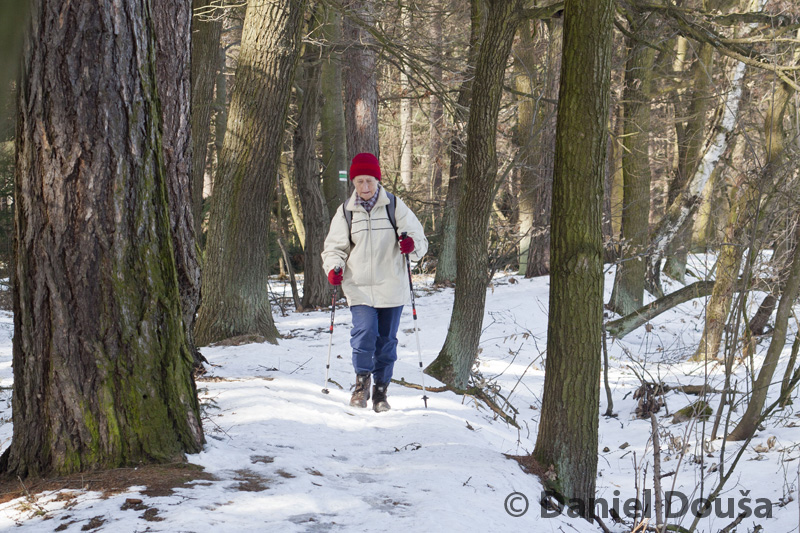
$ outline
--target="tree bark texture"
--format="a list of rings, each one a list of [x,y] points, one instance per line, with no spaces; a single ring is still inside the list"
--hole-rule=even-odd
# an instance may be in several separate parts
[[[329,217],[320,186],[320,173],[316,150],[316,134],[320,119],[321,89],[321,48],[308,41],[302,61],[302,68],[299,72],[298,85],[302,90],[302,101],[298,102],[299,113],[293,139],[294,149],[294,168],[305,229],[303,294],[302,305],[303,309],[326,305],[330,298],[327,274],[323,269],[321,255],[327,233]],[[312,16],[312,24],[316,27],[317,23]]]
[[[203,196],[204,182],[210,132],[210,123],[214,105],[214,91],[222,25],[222,0],[193,0],[192,5],[193,13],[191,47],[191,107],[192,159],[192,208],[196,235],[202,235]]]
[[[347,131],[347,148],[350,159],[358,153],[369,152],[380,158],[378,122],[377,61],[377,52],[373,36],[361,24],[370,25],[374,24],[374,2],[370,0],[347,0],[344,5],[353,16],[344,18],[343,30],[345,42],[345,50],[343,54],[343,74],[345,94],[345,119]]]
[[[643,257],[649,240],[650,193],[651,175],[650,165],[651,95],[655,50],[648,45],[655,34],[647,20],[649,14],[637,13],[633,25],[634,34],[629,39],[629,54],[626,66],[623,100],[625,108],[624,119],[622,160],[623,178],[622,231],[622,256],[617,268],[609,308],[622,315],[626,315],[642,306],[645,286],[646,263]]]
[[[606,168],[613,9],[612,0],[566,0],[564,7],[564,37],[553,187],[553,207],[551,245],[551,283],[550,288],[546,371],[539,431],[533,455],[544,468],[554,467],[557,477],[551,485],[567,499],[576,498],[587,503],[594,496],[597,465],[599,398],[599,378],[601,366],[603,294],[603,262],[602,231],[603,185]],[[590,515],[593,511],[588,507],[585,512]]]
[[[196,367],[201,368],[204,359],[194,345],[193,330],[196,313],[200,303],[200,289],[201,273],[196,242],[195,223],[193,207],[191,112],[191,75],[190,70],[191,42],[191,8],[187,3],[157,0],[152,3],[156,46],[157,87],[162,113],[162,146],[169,198],[171,230],[180,292],[183,321]]]
[[[197,398],[191,376],[192,358],[184,327],[170,219],[169,178],[161,143],[175,147],[189,140],[163,140],[157,90],[156,47],[150,3],[143,1],[73,2],[67,5],[40,0],[31,5],[32,20],[24,54],[17,147],[14,296],[13,389],[14,432],[11,446],[1,460],[4,470],[19,476],[57,474],[151,462],[179,460],[184,452],[199,452],[203,441]]]
[[[467,63],[464,70],[463,80],[458,91],[458,97],[453,116],[453,130],[449,147],[450,159],[448,186],[442,217],[442,246],[437,261],[437,268],[433,283],[437,285],[455,283],[457,276],[456,249],[456,237],[458,210],[461,198],[461,183],[466,153],[465,131],[468,121],[475,67],[479,53],[484,30],[484,0],[471,0],[471,17],[469,49]]]
[[[341,55],[335,52],[335,45],[340,43],[342,36],[342,17],[340,12],[327,5],[323,7],[325,19],[322,29],[326,44],[324,48],[321,69],[323,101],[320,120],[323,182],[322,188],[330,219],[339,205],[347,200],[349,183],[347,179],[340,181],[339,171],[348,171],[349,163],[347,155],[347,130],[345,124],[345,117],[343,95],[342,64]]]
[[[458,208],[456,258],[459,275],[448,334],[437,358],[427,369],[428,373],[448,384],[462,389],[467,387],[471,369],[477,357],[483,320],[488,274],[488,224],[497,178],[496,131],[506,63],[520,19],[522,0],[496,0],[487,2],[486,27],[476,64],[468,126],[466,164],[461,200]]]
[[[236,84],[232,95],[227,130],[221,153],[212,202],[203,278],[203,302],[199,311],[195,332],[197,341],[201,345],[240,335],[258,335],[274,343],[277,339],[268,293],[269,266],[268,241],[271,205],[276,185],[288,103],[298,57],[305,1],[275,0],[269,2],[250,4],[246,13],[236,75]]]

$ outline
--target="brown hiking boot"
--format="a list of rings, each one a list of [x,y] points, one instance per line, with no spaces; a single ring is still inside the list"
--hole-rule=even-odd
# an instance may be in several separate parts
[[[367,401],[370,397],[369,387],[370,389],[371,378],[371,374],[357,374],[355,388],[352,394],[350,402],[350,406],[362,408],[367,408]]]
[[[376,383],[373,388],[373,408],[375,412],[379,413],[387,411],[391,409],[391,408],[387,401],[387,392],[388,383],[384,384],[378,384]]]

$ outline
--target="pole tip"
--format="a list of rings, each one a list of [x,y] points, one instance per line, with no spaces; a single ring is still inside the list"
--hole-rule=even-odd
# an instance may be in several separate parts
[[[327,394],[329,394],[329,390],[327,389],[322,389],[322,393]]]

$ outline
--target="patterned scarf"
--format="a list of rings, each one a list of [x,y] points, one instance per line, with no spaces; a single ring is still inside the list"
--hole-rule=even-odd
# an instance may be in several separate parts
[[[372,198],[368,200],[364,200],[359,196],[357,196],[357,203],[363,207],[369,214],[377,202],[381,188],[380,182],[375,193]]]

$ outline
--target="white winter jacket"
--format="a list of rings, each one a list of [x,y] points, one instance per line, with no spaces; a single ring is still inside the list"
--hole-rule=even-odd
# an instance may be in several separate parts
[[[343,269],[342,287],[349,305],[366,305],[377,308],[396,307],[410,303],[410,291],[405,259],[400,250],[396,235],[387,214],[389,199],[383,187],[379,187],[379,198],[369,214],[357,201],[357,192],[353,193],[346,203],[344,208],[352,211],[352,224],[350,233],[340,204],[331,223],[322,254],[323,264],[326,274],[338,266]],[[409,257],[415,261],[421,259],[427,251],[428,243],[422,226],[417,218],[401,199],[397,198],[395,214],[398,235],[405,232],[414,240],[415,248]]]

